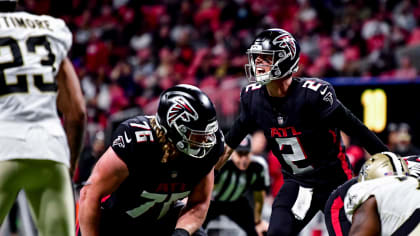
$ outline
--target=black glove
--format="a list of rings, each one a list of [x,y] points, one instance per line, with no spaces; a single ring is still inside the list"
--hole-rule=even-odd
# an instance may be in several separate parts
[[[190,236],[189,232],[184,229],[180,228],[177,228],[172,234],[172,236]]]

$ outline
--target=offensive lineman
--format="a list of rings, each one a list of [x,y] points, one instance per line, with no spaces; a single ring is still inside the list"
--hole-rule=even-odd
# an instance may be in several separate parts
[[[112,144],[99,160],[86,184],[81,190],[79,219],[82,236],[105,235],[157,235],[161,236],[170,235],[174,236],[207,235],[200,227],[204,221],[210,203],[211,193],[214,182],[214,167],[223,151],[224,142],[222,133],[218,127],[215,108],[209,97],[196,87],[189,85],[177,85],[165,91],[161,94],[156,116],[136,116],[120,124],[114,133]],[[185,207],[178,201],[188,196],[187,203]]]
[[[20,189],[25,191],[39,235],[74,235],[75,208],[69,169],[72,174],[77,159],[81,149],[86,119],[85,104],[78,78],[70,61],[67,57],[72,41],[72,35],[63,20],[44,15],[40,16],[22,12],[14,12],[17,0],[0,0],[0,137],[0,225],[8,213]],[[63,114],[64,130],[57,112],[57,108]]]

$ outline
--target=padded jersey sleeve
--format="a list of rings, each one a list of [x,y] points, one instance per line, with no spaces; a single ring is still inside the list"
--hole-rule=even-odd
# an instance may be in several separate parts
[[[53,31],[48,31],[49,42],[51,43],[51,48],[54,53],[56,57],[54,64],[54,68],[59,68],[61,63],[67,56],[71,48],[72,44],[72,38],[73,36],[66,24],[62,19],[51,17],[52,16],[43,15],[40,19],[46,19],[45,21]],[[54,75],[58,74],[58,70],[54,71]]]
[[[136,151],[135,148],[135,141],[133,142],[134,136],[132,131],[128,125],[128,124],[124,122],[125,123],[121,123],[113,133],[112,138],[112,142],[111,146],[112,148],[121,160],[126,164],[129,170],[133,163],[132,158],[132,157]]]
[[[250,113],[251,95],[250,93],[253,91],[248,85],[247,87],[243,88],[240,95],[240,113],[239,115],[230,129],[227,134],[225,142],[230,147],[234,149],[238,146],[240,142],[244,139],[246,135],[252,133],[255,126]]]
[[[149,123],[145,120],[135,118],[137,119],[130,119],[120,124],[114,132],[112,136],[112,142],[111,146],[120,159],[125,162],[130,172],[134,170],[140,165],[141,165],[140,161],[146,159],[141,157],[145,155],[153,155],[151,150],[154,149],[152,145],[157,141],[155,134],[152,130]]]
[[[399,185],[401,181],[399,180],[397,176],[388,176],[384,177],[378,178],[371,180],[356,183],[350,187],[344,200],[344,206],[347,218],[351,223],[353,213],[368,199],[373,195],[376,199],[378,204],[378,208],[380,211],[380,205],[379,203],[381,198],[385,195],[392,194],[394,187]]]
[[[316,98],[314,99],[315,103],[313,105],[316,110],[317,114],[319,114],[319,117],[321,120],[328,116],[339,106],[339,102],[336,96],[335,90],[331,84],[325,81],[322,81],[320,86],[318,90],[314,92],[316,92]],[[307,85],[308,88],[310,88],[310,85]],[[315,85],[314,88],[316,88]]]
[[[344,207],[347,219],[351,222],[352,222],[352,218],[353,214],[370,196],[374,196],[373,192],[374,190],[374,186],[371,182],[367,181],[364,181],[366,182],[357,183],[350,187],[344,200]]]
[[[62,19],[51,17],[52,16],[43,15],[43,17],[47,18],[52,25],[51,28],[54,29],[54,35],[53,35],[61,44],[66,53],[67,52],[69,51],[72,45],[72,34],[66,24]]]

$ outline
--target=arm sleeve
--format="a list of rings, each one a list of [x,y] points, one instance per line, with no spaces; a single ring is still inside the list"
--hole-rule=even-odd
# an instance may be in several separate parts
[[[131,162],[135,162],[134,161],[131,154],[136,152],[134,143],[136,143],[135,137],[132,131],[128,126],[127,124],[123,123],[122,122],[116,129],[113,133],[111,146],[112,148],[120,159],[126,164],[129,169],[135,165]]]
[[[245,137],[246,135],[252,133],[252,127],[255,127],[251,119],[248,103],[249,98],[249,94],[246,94],[246,92],[244,88],[241,92],[240,107],[240,114],[238,118],[237,118],[225,137],[225,141],[228,146],[234,149],[239,145],[239,144]]]
[[[316,92],[316,97],[314,100],[315,104],[313,104],[313,107],[319,110],[315,113],[319,114],[320,118],[320,119],[324,119],[330,115],[339,106],[339,102],[336,96],[335,90],[334,89],[332,85],[324,81],[325,84],[321,87],[319,92]]]
[[[41,17],[47,21],[50,26],[48,26],[55,30],[48,35],[50,44],[51,44],[51,48],[56,58],[54,61],[54,67],[58,68],[60,63],[67,57],[72,45],[73,36],[71,32],[63,20],[49,16],[45,16]],[[57,70],[53,72],[56,76]]]
[[[371,154],[380,153],[378,152],[388,151],[388,149],[384,143],[370,130],[349,110],[343,104],[339,103],[338,107],[331,113],[325,119],[326,124],[331,125],[344,131],[348,135],[353,138],[358,139],[365,149]]]
[[[353,214],[369,197],[374,196],[376,191],[375,188],[377,181],[366,181],[364,182],[356,183],[350,187],[345,197],[344,202],[344,208],[347,218],[351,223]]]

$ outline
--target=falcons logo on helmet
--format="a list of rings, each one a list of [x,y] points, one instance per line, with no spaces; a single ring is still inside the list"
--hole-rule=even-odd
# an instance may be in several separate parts
[[[278,45],[282,48],[288,48],[291,56],[291,59],[294,59],[296,55],[296,47],[294,39],[288,34],[282,34],[278,36],[272,41],[273,45],[280,44]]]
[[[173,104],[169,109],[167,115],[167,122],[170,127],[179,119],[181,119],[185,122],[190,122],[191,118],[196,121],[199,117],[198,114],[185,98],[183,97],[178,96],[171,99],[170,100]]]

